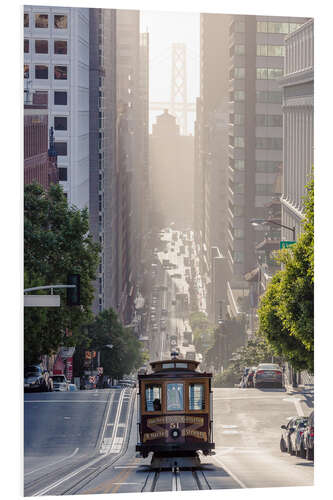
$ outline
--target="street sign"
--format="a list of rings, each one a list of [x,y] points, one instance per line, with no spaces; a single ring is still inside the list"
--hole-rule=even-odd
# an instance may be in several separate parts
[[[24,295],[24,307],[60,307],[60,295]]]
[[[280,241],[280,249],[287,248],[291,246],[297,242],[295,241]]]

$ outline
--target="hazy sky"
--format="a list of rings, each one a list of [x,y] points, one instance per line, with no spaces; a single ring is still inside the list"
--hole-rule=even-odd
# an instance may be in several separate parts
[[[187,94],[189,102],[194,102],[199,93],[199,13],[189,13],[141,11],[141,21],[140,31],[144,32],[148,31],[150,35],[150,63],[149,67],[150,89],[150,101],[164,101],[169,102],[171,94],[171,65],[172,43],[185,43],[187,48]],[[189,114],[188,119],[188,132],[193,134],[193,126],[194,114]],[[155,116],[162,112],[151,112],[151,122],[155,120]]]

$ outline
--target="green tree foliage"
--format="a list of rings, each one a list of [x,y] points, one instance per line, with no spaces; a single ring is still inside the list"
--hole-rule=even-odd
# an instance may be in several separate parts
[[[116,314],[112,309],[101,311],[88,326],[88,332],[87,339],[84,344],[81,344],[81,353],[85,348],[95,350],[101,352],[101,363],[105,374],[114,378],[120,378],[143,365],[145,361],[145,356],[140,349],[140,343],[132,329],[123,327]],[[112,345],[112,349],[105,346]]]
[[[193,334],[193,342],[195,346],[197,352],[201,353],[204,358],[207,351],[212,345],[214,341],[214,326],[208,319],[206,315],[202,312],[197,311],[192,313],[189,318],[190,324]]]
[[[25,185],[24,198],[24,288],[29,288],[54,284],[66,284],[68,273],[78,273],[81,277],[81,306],[71,307],[66,307],[66,292],[60,289],[55,292],[61,296],[61,308],[25,308],[24,315],[24,339],[25,361],[29,363],[38,360],[42,354],[50,354],[56,350],[60,344],[74,345],[79,342],[82,335],[81,325],[91,321],[92,315],[90,308],[93,298],[93,290],[92,281],[96,279],[99,246],[92,241],[92,237],[88,234],[89,226],[88,211],[68,206],[62,188],[58,185],[52,185],[47,193],[37,184]],[[64,333],[67,328],[73,332],[72,337],[65,337]]]
[[[306,369],[313,373],[314,364],[313,360],[314,354],[314,185],[313,178],[307,187],[307,195],[305,199],[305,218],[303,226],[303,231],[296,243],[289,249],[279,252],[278,261],[283,264],[283,270],[279,271],[273,278],[260,302],[260,306],[258,310],[259,318],[259,333],[265,337],[275,350],[285,357],[296,369]]]

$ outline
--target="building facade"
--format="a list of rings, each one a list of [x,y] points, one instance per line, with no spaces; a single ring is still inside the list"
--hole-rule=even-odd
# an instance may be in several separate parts
[[[58,183],[57,156],[54,149],[48,147],[48,139],[49,135],[48,124],[48,111],[46,105],[29,104],[25,104],[24,109],[24,184],[30,184],[34,182],[38,183],[47,191],[51,183]]]
[[[314,135],[313,131],[314,109],[314,20],[309,20],[286,38],[285,44],[286,52],[284,70],[284,76],[279,80],[283,90],[283,115],[284,119],[283,132],[284,141],[283,152],[283,192],[281,197],[282,209],[282,223],[289,227],[296,227],[296,238],[301,233],[303,214],[303,197],[305,193],[305,186],[309,181],[313,165],[313,147]],[[291,240],[291,234],[289,230],[282,228],[282,239]]]
[[[59,180],[70,203],[80,208],[89,207],[89,9],[64,7],[34,6],[24,6],[24,87],[26,95],[35,93],[38,101],[47,104],[49,127],[54,127],[55,137],[55,146],[58,156]]]
[[[192,226],[193,222],[193,214],[192,210],[193,204],[193,174],[194,140],[193,136],[182,136],[179,132],[179,127],[176,123],[176,117],[170,114],[165,110],[163,114],[158,116],[150,137],[150,160],[152,175],[153,209],[155,214],[157,213],[161,214],[160,227],[174,223],[175,227],[184,230]]]

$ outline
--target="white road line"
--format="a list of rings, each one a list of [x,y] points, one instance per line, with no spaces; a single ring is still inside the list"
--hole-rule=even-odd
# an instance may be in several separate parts
[[[45,468],[50,466],[50,467],[65,460],[69,459],[76,455],[77,451],[78,453],[79,448],[74,449],[76,450],[70,455],[71,456],[65,457],[55,462],[47,464],[39,468],[32,471],[30,471],[24,474],[24,476],[27,476],[34,473],[39,471]]]
[[[243,482],[233,473],[229,470],[221,460],[215,456],[213,459],[213,460],[218,462],[225,470],[234,480],[234,481],[238,483],[241,488],[247,488]]]

